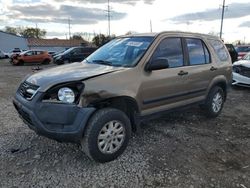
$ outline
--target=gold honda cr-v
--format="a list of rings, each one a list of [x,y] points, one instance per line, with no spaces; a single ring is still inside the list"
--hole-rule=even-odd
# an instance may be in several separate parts
[[[231,83],[232,72],[230,56],[223,43],[219,38],[208,35],[179,32],[163,32],[157,33],[129,35],[116,38],[100,48],[82,62],[56,67],[36,73],[25,78],[18,88],[13,101],[14,105],[21,117],[28,126],[39,134],[58,140],[74,142],[81,144],[84,151],[91,159],[100,162],[110,161],[122,154],[128,144],[131,132],[136,130],[141,121],[167,111],[195,104],[199,104],[209,117],[215,117],[220,114],[226,99],[228,87]]]

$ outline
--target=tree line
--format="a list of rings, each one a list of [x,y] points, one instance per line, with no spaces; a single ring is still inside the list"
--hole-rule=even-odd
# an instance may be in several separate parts
[[[45,32],[47,31],[39,28],[27,27],[14,27],[6,26],[4,30],[7,33],[13,34],[27,38],[36,38],[40,39],[45,38],[47,32]]]
[[[30,27],[14,27],[6,26],[4,30],[7,34],[8,33],[20,36],[27,38],[33,38],[42,39],[46,37],[47,31],[43,29]],[[115,35],[110,36],[102,34],[96,34],[92,39],[92,43],[98,47],[99,47],[105,44],[111,40],[115,38]],[[77,33],[73,35],[70,39],[80,40],[84,40],[84,34],[80,33]],[[129,32],[127,32],[126,35],[128,34],[132,34]],[[87,41],[89,39],[88,37]]]

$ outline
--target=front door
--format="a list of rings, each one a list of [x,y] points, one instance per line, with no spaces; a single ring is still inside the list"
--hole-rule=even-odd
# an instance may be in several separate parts
[[[144,73],[143,81],[141,87],[141,97],[142,115],[146,115],[151,114],[155,112],[163,111],[174,107],[180,105],[181,101],[188,98],[187,92],[189,85],[186,85],[185,81],[187,74],[187,68],[184,56],[184,50],[182,40],[182,38],[178,37],[168,37],[161,40],[155,50],[150,60],[152,62],[156,59],[167,59],[169,66],[169,68]]]

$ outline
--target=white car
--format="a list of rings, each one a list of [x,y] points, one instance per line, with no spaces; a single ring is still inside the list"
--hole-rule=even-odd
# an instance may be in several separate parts
[[[0,50],[0,59],[5,58],[5,53],[4,52]]]
[[[9,58],[10,58],[15,54],[20,54],[22,51],[18,48],[14,48],[14,49],[7,53],[4,54]]]
[[[245,87],[250,87],[250,53],[247,53],[241,60],[237,61],[233,64],[233,80],[232,85],[244,86]]]

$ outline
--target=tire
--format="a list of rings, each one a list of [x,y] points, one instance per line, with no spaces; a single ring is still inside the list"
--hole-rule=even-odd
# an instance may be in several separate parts
[[[69,64],[71,62],[67,59],[65,59],[64,61],[63,59],[63,64]]]
[[[202,106],[205,112],[205,115],[210,118],[214,118],[218,116],[220,114],[224,104],[225,100],[225,94],[222,88],[218,86],[214,86],[210,91],[207,98],[205,105]]]
[[[51,62],[50,61],[49,59],[45,59],[42,63],[43,65],[47,65]]]
[[[24,61],[23,60],[19,60],[17,64],[12,63],[14,64],[11,65],[20,66],[24,65]]]
[[[131,127],[130,122],[127,116],[121,111],[116,109],[110,108],[105,108],[99,110],[91,117],[89,121],[82,140],[81,142],[82,148],[89,158],[97,162],[103,163],[111,161],[115,159],[122,154],[128,145],[131,133]]]

